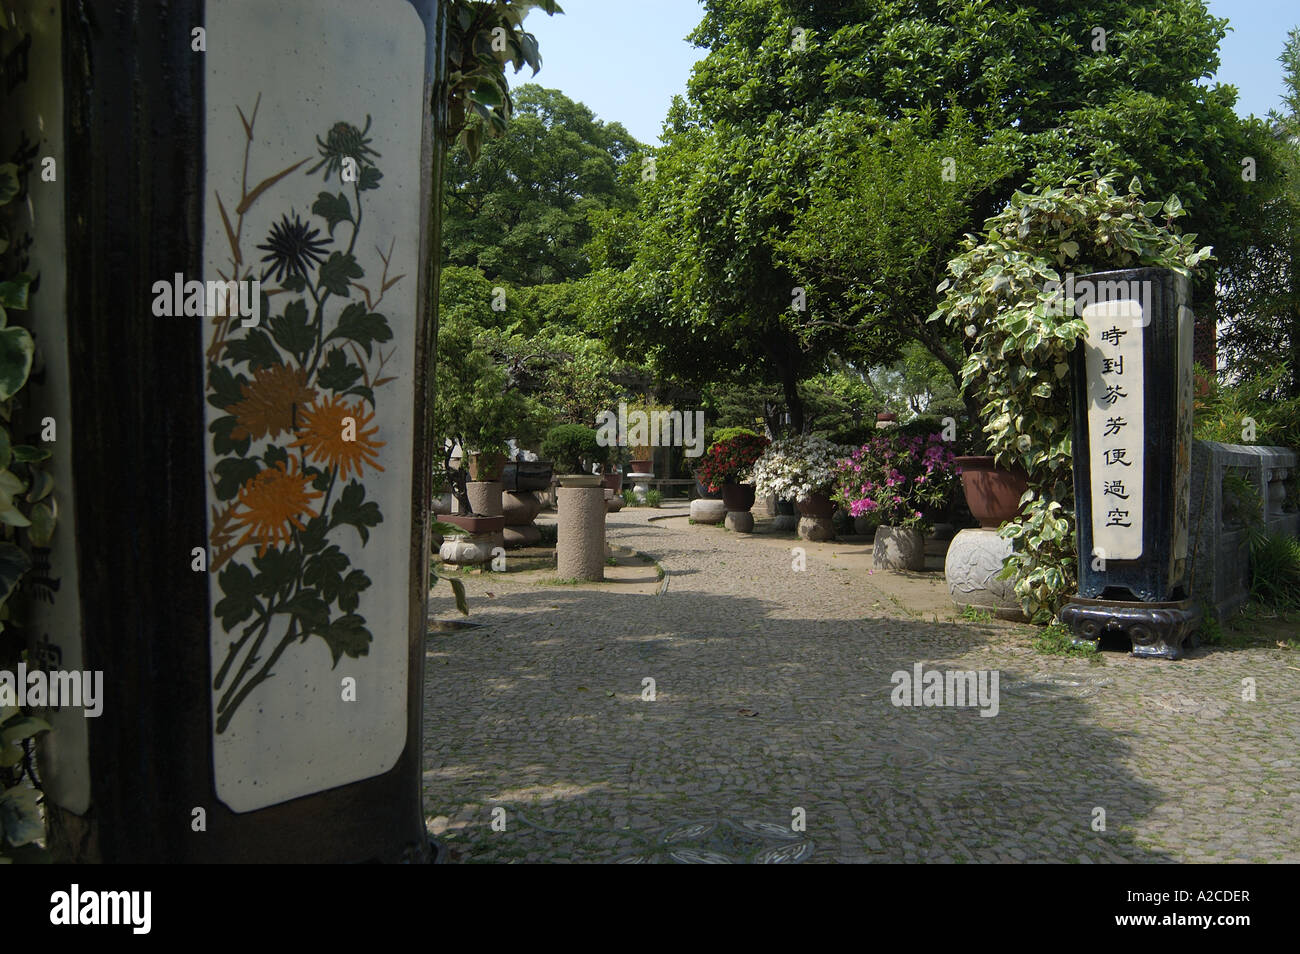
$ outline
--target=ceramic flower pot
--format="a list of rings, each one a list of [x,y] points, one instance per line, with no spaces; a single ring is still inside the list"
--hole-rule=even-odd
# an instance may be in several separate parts
[[[996,466],[992,456],[965,456],[954,459],[961,476],[963,489],[969,509],[983,528],[995,529],[1018,514],[1021,498],[1028,486],[1027,474],[1019,468],[1010,470]]]
[[[749,512],[755,503],[755,486],[751,484],[725,483],[722,488],[722,498],[727,511],[732,512]]]
[[[500,479],[506,460],[506,455],[497,453],[491,454],[471,453],[469,457],[468,465],[469,477],[470,481],[487,481]]]
[[[798,500],[796,505],[801,515],[806,517],[829,518],[834,514],[835,504],[827,494],[815,493]]]
[[[696,496],[700,499],[715,500],[722,499],[722,491],[710,491],[708,485],[697,479],[695,485]]]
[[[471,534],[486,534],[500,531],[505,527],[505,515],[491,516],[482,516],[451,514],[440,517],[441,522],[452,524]]]

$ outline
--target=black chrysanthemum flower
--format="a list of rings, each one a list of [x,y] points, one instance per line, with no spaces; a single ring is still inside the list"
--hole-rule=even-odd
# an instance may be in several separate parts
[[[262,275],[262,282],[273,274],[276,282],[282,282],[285,276],[297,276],[305,281],[309,270],[314,268],[322,262],[329,239],[318,240],[319,229],[310,229],[295,213],[291,223],[288,215],[282,216],[281,222],[273,224],[266,243],[256,247],[269,253],[261,259],[268,264]]]
[[[351,158],[355,161],[357,169],[367,165],[373,165],[367,157],[381,155],[370,147],[370,140],[367,134],[371,125],[371,117],[367,114],[365,128],[361,129],[342,121],[335,123],[330,129],[324,142],[316,136],[322,159],[307,172],[312,175],[323,166],[325,167],[324,179],[328,181],[331,172],[337,172],[342,178],[342,166],[344,159]]]

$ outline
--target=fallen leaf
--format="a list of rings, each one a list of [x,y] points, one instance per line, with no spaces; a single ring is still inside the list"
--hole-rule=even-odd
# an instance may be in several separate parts
[[[739,715],[747,717],[752,717],[758,714],[757,710],[745,707],[737,709]]]

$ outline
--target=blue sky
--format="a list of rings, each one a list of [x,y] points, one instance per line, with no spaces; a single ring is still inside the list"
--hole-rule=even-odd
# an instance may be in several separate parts
[[[684,92],[689,70],[702,53],[683,39],[701,19],[698,0],[560,0],[566,14],[550,18],[536,10],[526,19],[526,27],[538,37],[544,64],[535,81],[587,104],[602,120],[622,122],[639,141],[655,144],[672,95]],[[1221,67],[1217,80],[1238,87],[1238,113],[1263,115],[1279,105],[1282,87],[1278,60],[1288,29],[1300,24],[1300,4],[1294,0],[1208,0],[1212,14],[1229,19],[1232,28],[1221,46]],[[528,81],[527,69],[511,79],[516,84]]]

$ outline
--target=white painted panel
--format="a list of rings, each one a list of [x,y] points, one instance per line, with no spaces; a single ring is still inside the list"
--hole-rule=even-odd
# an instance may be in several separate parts
[[[1092,500],[1093,555],[1110,560],[1132,560],[1142,556],[1145,437],[1145,403],[1142,330],[1145,324],[1141,302],[1130,298],[1097,302],[1085,306],[1081,314],[1089,330],[1084,343]]]
[[[221,0],[206,9],[206,112],[205,269],[211,281],[230,277],[237,256],[239,279],[264,279],[271,306],[256,328],[242,328],[240,318],[201,317],[208,327],[205,357],[219,365],[209,379],[209,424],[228,436],[220,449],[208,435],[212,664],[222,683],[212,693],[217,794],[232,810],[247,811],[384,773],[405,748],[409,607],[412,518],[410,501],[421,196],[420,166],[425,64],[425,27],[407,0],[356,3],[351,0]],[[273,226],[293,232],[299,222],[319,255],[297,255],[311,283],[306,291],[282,291],[290,271],[264,274],[275,246]],[[322,545],[313,549],[310,519],[323,511],[330,522]],[[366,346],[338,334],[346,306],[350,331],[380,333]],[[330,265],[331,256],[351,253],[363,276]],[[327,221],[341,193],[351,217]],[[337,517],[346,509],[363,522],[368,536]],[[369,384],[375,401],[344,391]],[[355,701],[345,701],[345,678],[355,679]],[[319,486],[303,476],[308,467],[322,471]],[[264,456],[271,447],[288,453],[287,462]],[[251,200],[258,185],[291,170]],[[250,445],[245,456],[230,446],[245,439]],[[268,364],[253,372],[241,356]],[[350,171],[360,172],[360,182],[340,181]],[[228,370],[246,380],[221,383]],[[264,682],[256,676],[274,659]]]

